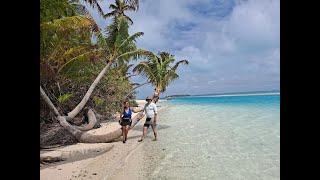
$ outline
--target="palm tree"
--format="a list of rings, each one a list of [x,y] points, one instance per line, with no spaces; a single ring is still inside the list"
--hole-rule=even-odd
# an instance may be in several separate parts
[[[89,141],[81,130],[87,130],[95,123],[90,123],[90,127],[82,128],[72,126],[65,120],[71,120],[83,109],[90,97],[93,91],[97,85],[104,76],[111,65],[121,61],[124,62],[132,59],[136,59],[152,53],[145,50],[136,48],[135,43],[136,39],[144,34],[139,32],[129,36],[127,22],[123,19],[114,18],[113,23],[107,27],[107,37],[103,36],[90,14],[86,14],[80,15],[75,12],[74,5],[69,4],[67,0],[58,0],[54,1],[46,0],[41,0],[40,4],[40,64],[49,67],[55,75],[64,75],[68,71],[69,65],[81,59],[88,60],[90,53],[94,55],[98,54],[100,58],[104,57],[107,63],[106,64],[89,88],[81,101],[67,116],[62,115],[55,106],[45,91],[42,87],[44,84],[40,85],[40,94],[43,100],[53,113],[63,127],[72,133],[76,130],[76,136],[80,142],[95,142],[97,141],[106,142],[117,137],[107,135],[105,139],[101,139],[90,136]],[[88,113],[89,121],[94,122],[95,116],[93,112],[89,110]],[[91,43],[91,38],[92,32],[97,38],[97,44]],[[48,73],[47,69],[41,67],[41,73]],[[43,80],[47,80],[47,76],[41,76]],[[48,92],[53,89],[49,88]],[[82,137],[77,136],[83,134]]]
[[[104,15],[105,18],[112,17],[119,19],[123,19],[131,23],[129,24],[133,24],[133,20],[132,22],[131,18],[124,14],[125,11],[135,11],[137,7],[127,4],[126,1],[116,0],[115,3],[110,5],[109,8],[113,10],[111,12]]]
[[[137,38],[143,35],[143,32],[138,32],[130,36],[127,34],[128,30],[124,19],[118,19],[114,18],[114,22],[106,28],[108,33],[104,41],[102,40],[100,41],[105,43],[100,43],[101,49],[99,49],[100,53],[107,59],[105,67],[101,71],[89,88],[80,103],[66,116],[61,115],[45,92],[41,86],[40,87],[41,96],[44,100],[50,109],[54,114],[61,125],[72,134],[81,142],[108,142],[116,138],[120,137],[118,131],[118,130],[108,135],[104,135],[103,138],[94,136],[87,136],[88,134],[83,132],[77,127],[72,126],[65,120],[71,120],[82,110],[89,99],[93,91],[97,85],[103,77],[112,64],[116,63],[120,61],[127,61],[130,59],[135,59],[152,56],[151,52],[141,49],[136,49],[135,42]],[[90,111],[92,113],[88,113],[89,122],[95,119],[95,115]],[[132,127],[144,116],[140,115],[135,119],[135,123],[132,123]],[[87,130],[90,128],[83,128]]]
[[[98,44],[92,43],[91,38],[93,34],[97,39],[99,44],[103,44],[104,39],[101,31],[89,13],[82,12],[84,13],[80,15],[77,11],[80,7],[80,5],[69,4],[67,0],[58,0],[54,1],[48,0],[41,0],[40,3],[40,80],[41,84],[48,93],[49,97],[55,101],[55,104],[59,104],[58,97],[64,91],[60,89],[60,84],[65,83],[66,76],[69,71],[70,67],[74,67],[90,63],[89,60],[96,56],[99,49]]]
[[[102,35],[102,33],[93,19],[87,11],[82,11],[84,14],[77,14],[76,11],[81,7],[78,5],[70,4],[65,0],[58,0],[54,1],[48,0],[41,0],[40,5],[40,62],[43,66],[50,67],[52,72],[56,74],[62,70],[67,65],[76,60],[87,58],[96,52],[97,48],[97,44],[93,44],[91,41],[91,34],[95,35],[99,44],[106,44],[105,40]]]
[[[97,0],[83,0],[86,2],[90,4],[93,8],[97,8],[100,15],[104,17],[104,13]],[[124,2],[131,6],[135,8],[135,10],[138,10],[139,8],[139,0],[125,0]]]
[[[179,78],[178,73],[177,75],[176,71],[180,64],[184,64],[188,65],[190,63],[186,60],[181,60],[175,63],[175,65],[171,66],[171,62],[172,63],[176,62],[174,56],[167,52],[159,52],[157,57],[156,55],[149,56],[147,61],[140,62],[133,70],[133,72],[136,72],[148,78],[148,82],[155,86],[155,94],[159,95],[160,92],[165,92],[169,84],[173,81]]]
[[[101,79],[110,67],[111,65],[120,61],[125,61],[131,59],[136,59],[149,56],[151,52],[141,49],[137,49],[135,45],[136,39],[143,35],[143,32],[138,32],[126,38],[127,34],[121,32],[126,32],[129,30],[125,26],[121,26],[120,25],[120,30],[118,24],[124,24],[124,19],[115,19],[114,23],[113,23],[106,28],[108,33],[105,39],[106,44],[102,45],[102,49],[100,51],[102,57],[103,55],[106,59],[106,64],[105,66],[93,82],[85,95],[82,100],[72,111],[68,113],[68,118],[72,119],[82,110],[86,103],[89,99],[94,89],[97,85]],[[121,29],[122,27],[125,29]]]
[[[100,15],[103,16],[104,14],[104,13],[97,0],[83,0],[86,2],[90,4],[93,8],[97,8]]]
[[[148,51],[142,49],[138,49],[134,48],[133,43],[139,37],[143,35],[143,32],[138,32],[122,41],[114,41],[114,44],[108,44],[108,46],[105,46],[105,54],[108,60],[106,65],[96,78],[79,104],[70,112],[65,116],[60,115],[58,111],[40,85],[41,96],[50,108],[50,109],[55,115],[61,125],[72,134],[81,142],[86,142],[90,143],[97,142],[109,142],[121,136],[121,130],[119,129],[111,133],[98,136],[88,134],[90,133],[82,132],[81,129],[87,130],[91,128],[81,128],[72,126],[66,121],[74,118],[84,107],[86,103],[89,99],[94,89],[112,64],[120,60],[130,59],[131,58],[136,59],[144,57],[149,57],[152,53]],[[132,123],[131,128],[135,126],[140,119],[141,119],[145,116],[140,114],[134,118]],[[88,114],[89,122],[96,120],[95,115],[90,111],[92,113]],[[127,52],[124,51],[130,49],[132,50]],[[116,37],[121,35],[120,32]],[[123,38],[117,37],[121,40]]]

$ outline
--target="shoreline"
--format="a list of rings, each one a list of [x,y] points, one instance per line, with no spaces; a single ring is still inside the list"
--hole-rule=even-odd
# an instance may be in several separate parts
[[[54,163],[40,167],[40,179],[44,180],[67,179],[90,179],[94,180],[109,179],[122,179],[129,178],[128,176],[127,169],[123,169],[125,165],[130,163],[132,156],[143,144],[138,142],[138,140],[142,135],[142,129],[146,118],[144,116],[138,124],[129,131],[127,143],[123,144],[122,141],[122,137],[121,137],[110,143],[94,143],[90,144],[82,143],[78,143],[75,145],[68,146],[50,151],[51,154],[58,153],[63,154],[62,151],[64,151],[64,155],[70,157],[65,161]],[[146,102],[143,100],[137,100],[139,107],[143,107]],[[152,130],[148,129],[148,132],[146,138],[149,142],[149,136],[153,136]],[[159,112],[168,107],[162,105],[157,108]],[[119,128],[119,123],[114,123],[108,126],[113,126],[113,128]],[[137,177],[137,172],[133,172],[133,177]],[[67,153],[68,148],[72,150]],[[134,113],[133,117],[137,114],[138,113]],[[40,154],[44,153],[42,150]]]

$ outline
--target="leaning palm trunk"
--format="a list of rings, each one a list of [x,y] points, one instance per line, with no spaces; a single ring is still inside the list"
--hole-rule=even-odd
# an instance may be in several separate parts
[[[59,112],[58,111],[53,104],[42,88],[40,85],[40,94],[44,101],[46,102],[49,107],[51,111],[56,116],[60,116]]]
[[[73,119],[83,108],[89,99],[93,91],[97,85],[109,68],[111,64],[111,62],[109,62],[99,74],[88,90],[87,92],[81,101],[72,111],[68,113],[68,117],[71,119]]]
[[[88,116],[88,123],[87,125],[82,127],[76,126],[74,127],[82,131],[87,131],[93,129],[95,125],[97,122],[94,112],[90,109],[87,114]],[[125,96],[125,98],[134,92],[134,90],[148,83],[149,82],[144,82],[146,83],[141,84],[136,87],[131,89],[129,93]],[[142,117],[137,121],[133,123],[136,123],[142,118],[144,117]],[[135,124],[132,126],[133,128]],[[139,117],[138,114],[137,116]]]
[[[72,134],[79,142],[86,143],[105,143],[110,142],[122,136],[122,131],[120,128],[114,131],[107,133],[108,134],[94,135],[80,130],[79,127],[74,126],[68,123],[67,120],[68,116],[62,116],[58,115],[57,119],[62,127]],[[132,124],[130,128],[133,128],[145,115],[141,112],[139,112],[132,120]],[[88,110],[89,119],[89,123],[87,124],[94,124],[90,121],[95,121],[95,117],[92,111]],[[48,100],[48,102],[51,102],[47,95],[42,90],[41,95],[43,98]]]
[[[111,64],[111,62],[109,62],[103,69],[99,74],[91,85],[87,92],[79,104],[70,112],[68,114],[65,118],[69,120],[74,118],[83,108],[89,99],[93,91],[99,82],[105,74],[109,68]],[[58,111],[53,104],[40,85],[40,94],[41,96],[54,114],[57,117],[61,116]],[[88,111],[88,117],[92,119],[91,121],[91,125],[89,122],[88,126],[84,127],[77,127],[77,129],[82,130],[89,130],[93,128],[94,126],[93,121],[97,122],[94,114],[92,111]],[[92,125],[93,123],[93,127]]]
[[[97,122],[96,116],[95,115],[92,109],[89,109],[88,114],[87,112],[88,120],[88,124],[86,126],[80,127],[82,126],[78,127],[80,126],[75,126],[76,128],[82,131],[87,131],[93,129],[93,128]]]
[[[118,129],[113,131],[106,134],[97,135],[91,134],[87,132],[84,132],[76,128],[68,123],[65,116],[58,116],[58,120],[61,125],[82,143],[106,143],[111,142],[118,138],[122,136],[122,132],[121,128]],[[141,112],[139,112],[132,120],[132,124],[130,128],[133,128],[145,115]]]
[[[40,92],[41,96],[49,106],[51,111],[57,116],[57,120],[58,120],[61,126],[62,126],[75,137],[80,141],[78,142],[89,143],[103,143],[110,142],[122,136],[122,131],[120,128],[112,132],[106,134],[98,135],[93,135],[89,133],[85,132],[82,130],[86,131],[92,129],[96,122],[96,118],[93,111],[90,109],[88,112],[88,121],[89,119],[88,125],[84,127],[80,127],[74,126],[68,123],[66,119],[73,119],[80,111],[84,106],[88,100],[94,89],[98,83],[104,75],[109,67],[110,67],[110,63],[108,63],[98,76],[90,87],[85,96],[75,109],[68,113],[68,116],[61,116],[49,98],[43,90],[41,86],[40,87]],[[145,115],[141,112],[140,112],[133,118],[131,127],[129,128],[133,128],[144,116]]]

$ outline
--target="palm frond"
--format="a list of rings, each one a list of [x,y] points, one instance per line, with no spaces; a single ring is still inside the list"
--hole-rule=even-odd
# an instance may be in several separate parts
[[[130,22],[130,23],[132,26],[133,22],[131,18],[126,15],[121,16],[128,22]]]
[[[134,6],[126,5],[123,7],[123,10],[131,11],[135,11],[136,9]]]
[[[163,77],[166,86],[175,80],[179,79],[178,73],[177,75],[176,72],[171,70],[169,70],[164,77],[164,79]]]
[[[82,54],[78,55],[77,56],[72,58],[73,59],[70,59],[64,64],[59,68],[58,73],[63,69],[69,64],[75,61],[80,60],[86,60],[90,59],[87,57],[97,52],[98,51],[100,50],[95,50],[97,51],[89,51]]]
[[[66,15],[66,11],[68,10],[72,11],[73,10],[73,6],[65,0],[54,0],[56,1],[48,0],[40,0],[40,23],[47,22],[51,21],[58,18],[65,17]]]
[[[172,72],[173,70],[175,72],[179,65],[179,64],[183,64],[187,65],[190,63],[186,60],[182,60],[178,61],[172,68]]]
[[[110,12],[104,15],[104,18],[107,18],[116,16],[119,14],[115,11],[111,11],[113,12]]]
[[[155,55],[151,52],[143,49],[137,49],[137,50],[129,52],[124,53],[117,57],[118,58],[128,59],[133,58],[133,59],[148,58],[153,56]]]
[[[82,54],[92,50],[96,48],[96,46],[94,45],[81,46],[83,45],[79,46],[68,49],[63,53],[62,54],[59,58],[59,59],[56,60],[58,64],[61,64],[62,60],[66,58],[70,59],[79,55],[80,54]]]
[[[159,52],[157,56],[153,54],[152,56],[147,57],[147,61],[141,62],[133,69],[133,72],[137,72],[143,76],[146,76],[151,84],[155,85],[156,89],[161,91],[162,92],[166,91],[166,88],[170,83],[179,78],[178,74],[176,73],[177,67],[181,64],[186,64],[190,63],[186,60],[182,60],[176,63],[171,69],[170,64],[171,62],[172,64],[175,60],[174,56],[167,52]]]
[[[131,6],[135,7],[136,10],[140,9],[139,8],[139,0],[125,0],[125,3],[129,4]]]
[[[155,75],[150,67],[150,66],[151,65],[146,62],[140,62],[135,68],[134,66],[133,72],[136,72],[142,75],[143,76],[147,77],[150,81],[150,82],[154,83],[155,78],[156,79]]]
[[[54,56],[57,52],[59,48],[60,50],[61,46],[61,45],[64,39],[60,37],[59,39],[56,34],[55,36],[54,34],[53,38],[53,42],[52,40],[51,44],[53,47],[52,51],[47,55],[47,59],[44,61],[48,62],[53,59]],[[55,44],[54,41],[56,38],[57,42]]]
[[[111,4],[109,7],[109,9],[112,9],[113,11],[104,15],[105,18],[113,17],[119,19],[123,19],[127,21],[128,23],[133,24],[133,22],[131,18],[126,15],[125,16],[125,11],[135,11],[136,9],[136,4],[135,6],[133,2],[133,6],[129,4],[126,3],[126,1],[115,0],[115,4]]]
[[[129,37],[128,30],[129,27],[127,22],[123,19],[118,19],[119,22],[118,27],[118,32],[116,36],[116,40],[114,45],[115,47],[119,47],[119,46],[123,41]]]
[[[90,19],[87,18],[82,15],[75,15],[77,16],[66,17],[54,20],[51,22],[44,22],[40,24],[40,30],[45,31],[43,30],[56,31],[63,31],[72,29],[76,29],[87,28],[94,24],[93,23]]]
[[[117,8],[118,7],[113,4],[112,3],[109,7],[109,9],[111,9],[116,10]]]
[[[127,72],[134,64],[129,64],[126,68]]]
[[[136,39],[144,35],[144,33],[142,32],[138,32],[134,34],[129,37],[123,41],[119,47],[120,48],[125,45],[126,45],[131,42],[136,42]]]
[[[102,16],[104,16],[104,13],[97,0],[83,0],[86,2],[90,4],[92,6],[90,7],[97,8],[98,9],[98,13]]]
[[[108,44],[109,49],[113,49],[114,47],[114,45],[116,41],[119,30],[118,28],[119,26],[119,21],[115,18],[113,18],[112,21],[112,23],[105,28],[105,33],[107,34],[106,41]]]
[[[104,36],[100,30],[96,31],[94,31],[94,34],[97,39],[98,44],[102,46],[104,48],[108,48],[108,46],[107,42],[104,37]]]

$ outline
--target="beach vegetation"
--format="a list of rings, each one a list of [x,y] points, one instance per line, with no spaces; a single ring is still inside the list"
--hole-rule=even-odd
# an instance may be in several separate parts
[[[133,72],[138,72],[136,73],[140,74],[148,79],[147,81],[155,87],[155,91],[158,93],[162,93],[166,91],[166,89],[169,85],[169,84],[175,80],[179,79],[179,75],[176,72],[180,64],[188,65],[189,61],[188,60],[184,60],[176,61],[174,55],[169,53],[170,52],[159,52],[158,55],[152,55],[148,56],[147,60],[145,61],[140,62],[137,66],[134,67]]]
[[[175,62],[174,56],[166,52],[160,52],[157,57],[150,51],[136,47],[136,40],[145,34],[141,31],[129,35],[129,28],[135,22],[125,13],[129,11],[137,11],[139,7],[139,0],[117,0],[108,7],[110,11],[105,14],[97,0],[83,0],[99,12],[100,16],[106,19],[111,17],[111,22],[103,29],[99,27],[85,6],[77,0],[40,0],[40,127],[40,147],[58,144],[70,144],[78,142],[109,142],[121,136],[121,130],[100,136],[93,135],[86,132],[91,129],[100,127],[102,121],[118,121],[114,114],[120,111],[121,103],[125,96],[133,106],[137,106],[135,99],[136,89],[147,83],[154,85],[159,91],[164,92],[169,83],[178,78],[176,71],[179,64],[188,64],[188,60],[181,60],[171,67],[170,63]],[[140,59],[147,59],[134,68],[138,74],[147,75],[148,81],[140,84],[131,82],[130,77],[138,75],[128,72],[134,66],[131,62]],[[135,125],[143,116],[139,114],[132,124]],[[142,63],[149,63],[150,69],[144,68]]]

